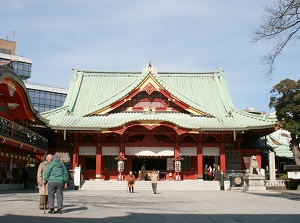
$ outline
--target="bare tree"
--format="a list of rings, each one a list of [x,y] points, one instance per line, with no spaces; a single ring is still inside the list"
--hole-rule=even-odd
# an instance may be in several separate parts
[[[300,28],[300,16],[299,12],[300,4],[300,0],[278,0],[270,6],[264,6],[265,13],[262,17],[262,22],[259,27],[254,30],[254,43],[264,39],[275,42],[271,52],[264,56],[261,60],[262,64],[266,66],[266,77],[272,79],[273,75],[275,63],[276,58],[280,55],[284,48],[287,44],[292,42],[295,44],[300,37],[298,32]]]

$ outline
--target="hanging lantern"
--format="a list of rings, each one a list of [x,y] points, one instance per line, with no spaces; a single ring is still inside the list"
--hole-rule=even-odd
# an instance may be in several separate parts
[[[121,160],[119,160],[118,163],[118,170],[119,172],[123,172],[124,170],[124,162]]]
[[[181,162],[179,161],[175,161],[175,172],[181,172]]]

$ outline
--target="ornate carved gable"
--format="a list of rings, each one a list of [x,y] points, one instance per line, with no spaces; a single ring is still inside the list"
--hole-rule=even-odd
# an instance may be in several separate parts
[[[154,91],[158,91],[158,89],[157,89],[150,83],[149,83],[143,88],[143,92],[144,91],[149,95],[151,95]]]
[[[196,115],[203,115],[210,116],[202,111],[199,111],[191,107],[187,104],[181,101],[175,97],[164,88],[159,82],[159,76],[156,69],[150,63],[146,67],[141,74],[144,78],[137,87],[124,97],[114,102],[108,107],[102,109],[92,114],[101,114],[118,112],[127,111],[129,112],[134,111],[156,111],[179,112],[188,113]]]

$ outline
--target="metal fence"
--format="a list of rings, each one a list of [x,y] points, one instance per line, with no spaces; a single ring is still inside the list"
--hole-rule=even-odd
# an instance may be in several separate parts
[[[5,117],[0,117],[0,135],[6,136],[6,137],[17,140],[21,142],[26,143],[38,148],[47,149],[48,147],[48,139],[31,130],[24,127],[9,120],[4,118]]]

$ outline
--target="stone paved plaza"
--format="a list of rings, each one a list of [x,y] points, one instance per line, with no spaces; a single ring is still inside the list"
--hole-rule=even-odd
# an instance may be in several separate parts
[[[38,209],[39,196],[36,191],[0,191],[0,198],[1,207],[0,212],[0,223],[44,222],[59,223],[77,223],[87,222],[94,223],[98,222],[147,223],[186,223],[190,222],[197,223],[226,223],[233,222],[266,223],[277,223],[300,222],[299,206],[300,202],[300,197],[299,193],[273,193],[257,194],[235,191],[162,191],[157,194],[153,194],[149,187],[149,191],[137,191],[134,193],[130,193],[119,191],[65,191],[64,196],[64,205],[63,214],[44,214],[44,211]]]

